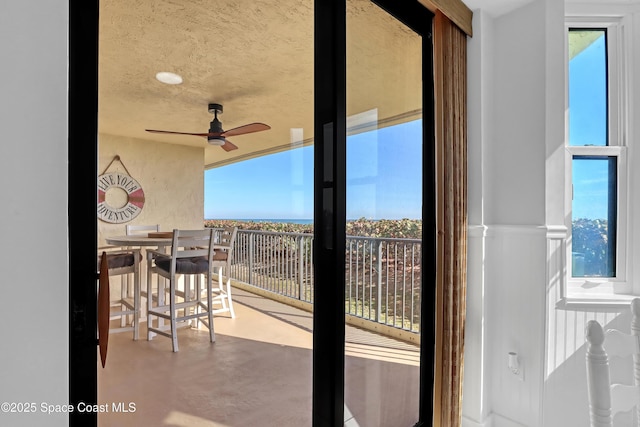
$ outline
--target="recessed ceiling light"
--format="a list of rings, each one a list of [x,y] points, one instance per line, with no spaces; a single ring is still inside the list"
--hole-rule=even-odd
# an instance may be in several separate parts
[[[170,72],[158,72],[156,75],[156,79],[163,83],[168,84],[176,85],[177,84],[181,84],[183,80],[181,76]]]

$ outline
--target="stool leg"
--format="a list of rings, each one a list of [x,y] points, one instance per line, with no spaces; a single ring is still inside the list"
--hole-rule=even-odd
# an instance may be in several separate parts
[[[231,318],[235,318],[235,314],[232,301],[231,292],[231,286],[230,281],[231,283],[230,277],[227,278],[226,287],[226,298],[228,301],[228,305],[231,317]]]
[[[178,352],[177,326],[176,317],[175,287],[175,277],[172,277],[170,284],[170,293],[169,297],[170,299],[169,303],[170,313],[170,323],[172,343],[173,352]]]
[[[207,285],[206,284],[207,299],[207,305],[208,325],[210,337],[210,342],[215,342],[214,319],[212,311],[213,310],[212,303],[213,299],[212,298],[212,281],[211,272],[206,275]]]
[[[127,279],[129,274],[125,274],[120,276],[120,302],[124,302],[124,301],[127,296],[127,291],[128,283]],[[120,317],[120,327],[123,328],[128,324],[129,318],[129,314],[121,314]],[[121,303],[119,309],[122,312],[126,311],[127,309],[126,305]]]
[[[147,273],[147,340],[151,340],[154,334],[150,330],[152,323],[152,317],[151,313],[152,305],[152,270],[148,264]],[[151,260],[149,259],[148,263],[151,263]]]
[[[226,298],[224,294],[225,293],[224,288],[222,272],[222,267],[218,267],[218,284],[220,291],[220,300],[222,305],[222,309],[226,311],[227,307]]]
[[[196,279],[196,286],[194,298],[195,298],[194,313],[199,315],[195,318],[195,328],[198,329],[200,328],[200,323],[202,323],[202,318],[200,315],[203,313],[201,305],[202,297],[202,276],[198,275]]]
[[[133,338],[136,342],[139,338],[139,325],[140,319],[141,305],[141,301],[140,278],[140,271],[138,267],[136,267],[136,271],[134,273],[134,296],[133,294],[134,302],[133,327],[134,331]]]

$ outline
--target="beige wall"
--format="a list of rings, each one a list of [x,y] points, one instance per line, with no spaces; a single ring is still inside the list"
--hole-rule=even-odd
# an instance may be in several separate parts
[[[105,245],[105,236],[125,235],[125,224],[160,224],[161,231],[169,231],[175,228],[202,228],[204,219],[204,148],[168,144],[104,134],[99,134],[99,145],[98,174],[102,174],[115,155],[119,155],[126,169],[117,160],[105,171],[127,173],[140,183],[145,195],[145,202],[141,213],[129,223],[111,224],[98,220],[98,245]],[[110,194],[106,195],[108,202]]]

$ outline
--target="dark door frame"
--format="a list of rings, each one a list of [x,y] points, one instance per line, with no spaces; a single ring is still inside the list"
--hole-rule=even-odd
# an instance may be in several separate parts
[[[68,123],[68,183],[69,307],[69,403],[75,407],[81,402],[97,404],[97,373],[96,292],[96,254],[97,242],[97,221],[96,217],[97,195],[97,168],[98,148],[97,144],[98,92],[98,26],[99,0],[70,0],[69,5],[69,56]],[[97,422],[97,413],[72,411],[69,415],[70,426],[95,426]],[[86,227],[87,221],[92,221],[92,226]]]
[[[346,0],[324,1],[316,0],[314,14],[314,116],[314,271],[316,284],[314,298],[313,363],[313,427],[340,427],[344,422],[345,314],[344,309],[345,279],[346,185]],[[423,76],[423,207],[421,323],[420,389],[419,418],[415,427],[433,425],[433,387],[434,383],[436,250],[435,110],[432,30],[433,13],[416,1],[371,0],[376,4],[422,36]]]
[[[326,1],[315,0],[314,51],[315,61],[314,78],[315,174],[314,178],[315,270],[318,283],[331,284],[315,295],[313,353],[313,427],[338,427],[343,425],[344,391],[344,263],[346,216],[346,31],[345,0]],[[95,251],[86,248],[97,248],[97,220],[92,233],[77,226],[96,216],[98,105],[98,48],[99,0],[70,0],[69,5],[68,175],[69,282],[69,404],[97,404],[96,263]],[[433,417],[433,383],[434,379],[436,231],[434,102],[432,28],[432,14],[416,1],[373,0],[423,37],[423,238],[422,263],[420,405],[418,426],[431,426]],[[97,414],[74,411],[69,414],[70,426],[97,426]]]

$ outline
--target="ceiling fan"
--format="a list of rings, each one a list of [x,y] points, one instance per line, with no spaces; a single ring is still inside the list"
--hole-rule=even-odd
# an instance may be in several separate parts
[[[214,118],[210,123],[210,128],[208,133],[193,133],[170,131],[146,129],[145,130],[152,133],[170,134],[189,135],[206,137],[209,144],[220,146],[226,151],[230,151],[239,148],[226,139],[227,136],[235,136],[262,131],[272,128],[264,123],[251,123],[225,131],[222,128],[222,124],[217,117],[218,113],[222,114],[224,107],[220,104],[212,103],[208,105],[209,113],[214,114]]]

